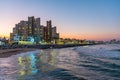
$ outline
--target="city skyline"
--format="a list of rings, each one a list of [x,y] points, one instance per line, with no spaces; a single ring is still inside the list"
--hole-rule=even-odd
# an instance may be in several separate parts
[[[60,32],[60,37],[65,38],[75,38],[79,39],[96,40],[105,40],[116,39],[120,39],[120,35],[119,31],[120,27],[120,4],[119,6],[120,1],[118,0],[76,0],[34,0],[1,0],[0,3],[1,14],[0,17],[0,36],[9,36],[10,32],[12,32],[12,29],[16,23],[17,23],[21,20],[27,20],[27,17],[30,16],[40,17],[42,20],[42,24],[44,25],[46,20],[51,20],[53,21],[53,25],[56,25],[58,29],[57,29],[59,34]]]
[[[10,42],[15,43],[13,42],[17,43],[21,43],[24,44],[22,43],[34,44],[49,43],[57,43],[57,42],[59,38],[59,33],[57,33],[57,27],[52,25],[52,20],[46,21],[46,25],[42,25],[41,23],[41,19],[40,17],[36,18],[34,16],[30,16],[29,15],[28,20],[24,21],[26,20],[20,20],[20,22],[15,24],[15,28],[14,26],[12,33],[10,33]]]

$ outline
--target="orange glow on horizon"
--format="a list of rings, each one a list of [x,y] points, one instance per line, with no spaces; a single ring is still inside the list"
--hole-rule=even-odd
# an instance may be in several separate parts
[[[82,39],[93,40],[109,40],[119,38],[119,35],[111,34],[107,35],[109,34],[104,35],[102,34],[91,34],[87,35],[89,34],[85,35],[81,35],[67,34],[62,34],[61,33],[60,38],[69,38],[73,39],[71,38],[79,39],[84,40]]]
[[[4,37],[9,38],[11,37],[8,35],[1,35],[0,33],[0,37]]]
[[[79,35],[81,34],[64,34],[60,33],[60,38],[67,38],[74,39],[72,38],[77,39],[84,40],[82,39],[93,40],[109,40],[119,38],[119,34],[117,37],[115,34],[110,35],[109,33],[109,35],[105,35],[99,34],[100,35],[95,34],[97,35],[93,34],[95,35],[89,34],[90,35],[86,34],[88,35],[83,34]],[[7,35],[1,35],[0,33],[0,37],[3,37],[10,38],[10,35],[6,34]]]

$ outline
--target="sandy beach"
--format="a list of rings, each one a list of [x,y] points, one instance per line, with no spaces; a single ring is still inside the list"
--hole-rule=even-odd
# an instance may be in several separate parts
[[[16,49],[10,49],[0,50],[0,58],[10,57],[10,56],[22,53],[22,52],[33,51],[37,49],[29,48],[18,48]]]

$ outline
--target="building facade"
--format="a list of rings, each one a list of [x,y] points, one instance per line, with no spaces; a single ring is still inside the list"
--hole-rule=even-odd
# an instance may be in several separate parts
[[[41,25],[41,23],[40,18],[34,18],[34,16],[30,16],[32,17],[28,17],[28,21],[23,21],[25,20],[20,21],[18,24],[17,23],[13,29],[13,31],[14,32],[10,33],[10,40],[14,42],[17,41],[31,41],[32,38],[32,42],[36,42],[34,43],[39,44],[40,41],[44,41],[45,42],[50,43],[55,39],[59,39],[59,33],[56,32],[56,27],[52,27],[52,21],[50,20],[46,22],[46,26]]]

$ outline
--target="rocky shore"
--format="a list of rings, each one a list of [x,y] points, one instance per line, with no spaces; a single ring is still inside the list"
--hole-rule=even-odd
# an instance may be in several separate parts
[[[92,45],[94,44],[67,44],[61,45],[53,44],[55,45],[50,44],[52,45],[6,45],[0,46],[0,58],[8,57],[14,55],[24,52],[31,51],[38,49],[49,49],[62,48],[72,47],[79,46]]]
[[[54,48],[65,48],[70,47],[81,46],[92,45],[96,45],[94,44],[46,44],[44,45],[4,45],[0,46],[0,50],[3,49],[1,50],[6,49],[10,49],[23,48],[29,48],[42,49],[47,49],[51,48],[49,49]]]

